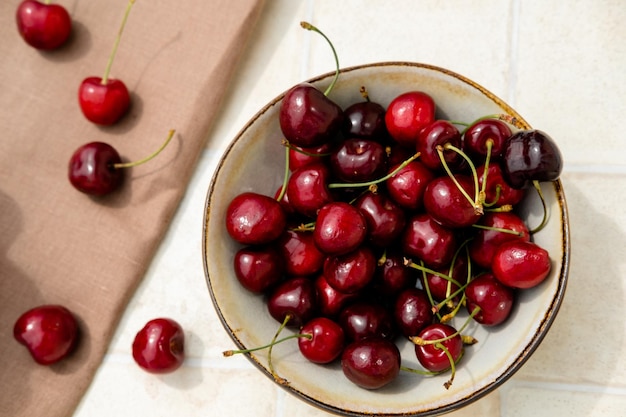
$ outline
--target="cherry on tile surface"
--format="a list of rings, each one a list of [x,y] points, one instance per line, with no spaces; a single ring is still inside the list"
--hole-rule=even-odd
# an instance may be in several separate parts
[[[16,21],[19,34],[27,44],[37,49],[44,50],[51,50],[59,48],[66,43],[70,36],[72,29],[72,21],[67,11],[63,6],[56,4],[44,3],[34,0],[24,0],[19,5],[16,12]]]
[[[157,318],[147,322],[145,325],[136,335],[132,345],[132,356],[136,363],[143,369],[148,372],[158,374],[169,373],[174,371],[180,367],[184,361],[185,356],[184,347],[184,332],[180,324],[173,319],[165,318]]]

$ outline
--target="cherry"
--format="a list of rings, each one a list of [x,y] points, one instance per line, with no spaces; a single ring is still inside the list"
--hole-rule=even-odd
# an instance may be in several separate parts
[[[468,153],[474,157],[485,157],[489,154],[491,159],[498,159],[501,155],[506,141],[512,134],[510,127],[504,122],[498,119],[490,119],[481,119],[474,123],[467,128],[463,136],[463,147]],[[491,141],[491,145],[487,145],[488,141]]]
[[[86,118],[93,123],[101,125],[110,125],[114,124],[127,112],[130,105],[130,96],[127,87],[121,80],[109,78],[111,67],[118,48],[122,33],[132,6],[136,0],[129,0],[125,13],[104,73],[103,77],[87,77],[81,83],[78,90],[78,99],[81,110]]]
[[[344,121],[343,132],[346,137],[354,137],[375,140],[380,142],[384,142],[388,135],[385,123],[385,116],[386,110],[380,103],[373,102],[368,99],[366,101],[358,102],[347,107],[344,111]],[[361,94],[366,94],[363,88]]]
[[[50,0],[43,1],[43,3],[35,0],[24,0],[19,5],[16,12],[16,22],[19,33],[26,43],[37,49],[44,50],[49,50],[56,49],[66,43],[70,36],[72,28],[72,21],[67,11],[63,6],[56,4],[50,4]]]
[[[263,293],[277,283],[282,280],[284,268],[284,258],[277,248],[270,246],[259,246],[255,245],[242,248],[236,252],[233,260],[235,276],[243,287],[254,293]]]
[[[358,208],[365,218],[367,225],[367,238],[368,242],[377,247],[384,248],[388,247],[401,235],[406,223],[406,216],[405,211],[384,194],[379,192],[375,193],[367,192],[355,201],[354,206]]]
[[[147,322],[142,329],[137,332],[132,345],[132,354],[135,361],[141,368],[148,372],[156,374],[161,374],[173,372],[181,366],[184,360],[185,355],[184,350],[184,333],[182,327],[175,320],[167,318],[156,318]]]
[[[66,308],[59,305],[41,305],[23,313],[14,324],[13,333],[15,339],[26,347],[35,361],[42,365],[48,365],[58,362],[72,353],[77,344],[78,336],[78,326],[75,316]]]
[[[502,243],[496,250],[494,254],[491,266],[494,276],[505,285],[515,288],[530,288],[538,285],[545,280],[551,269],[551,262],[548,252],[537,244],[533,242],[517,239]]]
[[[276,243],[282,254],[286,274],[293,276],[308,276],[313,275],[321,271],[325,260],[325,256],[317,247],[314,241],[313,234],[307,231],[287,230],[279,239]]]
[[[279,112],[279,122],[282,133],[291,144],[302,147],[314,147],[333,141],[342,128],[343,122],[343,112],[341,107],[327,97],[334,85],[339,75],[339,66],[336,52],[330,40],[318,29],[306,22],[302,22],[301,26],[306,29],[315,31],[325,38],[332,50],[336,63],[336,73],[333,81],[324,94],[314,86],[308,83],[302,83],[291,88],[284,96],[281,102]]]
[[[171,129],[166,140],[154,153],[140,160],[130,162],[122,163],[119,154],[112,146],[102,142],[92,142],[79,147],[72,155],[69,162],[68,171],[68,177],[71,184],[78,190],[84,193],[96,196],[101,196],[111,193],[121,186],[123,179],[123,169],[129,168],[143,164],[149,161],[158,155],[167,145],[171,140],[175,132]]]
[[[343,141],[337,149],[331,154],[330,163],[333,173],[339,180],[352,183],[372,181],[383,175],[386,169],[386,155],[385,150],[382,144],[376,141],[368,139],[352,138]]]
[[[398,143],[410,149],[415,149],[418,135],[423,128],[434,122],[435,118],[435,103],[431,96],[426,93],[419,91],[412,91],[401,94],[393,99],[388,106],[385,116],[385,121],[387,129],[391,137]]]
[[[346,293],[355,293],[360,291],[366,287],[373,278],[376,270],[376,260],[372,251],[366,246],[360,246],[354,250],[345,254],[327,257],[324,263],[323,272],[329,285],[341,292]]]
[[[469,244],[469,253],[472,260],[478,266],[489,269],[491,266],[494,254],[499,246],[506,241],[517,239],[530,240],[530,234],[526,225],[520,217],[513,212],[487,212],[477,224],[480,227]]]
[[[267,302],[267,307],[270,314],[274,319],[281,323],[286,323],[287,326],[298,327],[307,322],[315,316],[317,312],[317,298],[315,285],[311,279],[303,277],[294,277],[278,284],[272,291]]]
[[[437,273],[425,273],[422,280],[425,288],[427,287],[433,299],[440,302],[448,299],[455,292],[460,289],[459,285],[464,285],[468,279],[468,262],[466,256],[459,256],[454,259],[454,263],[451,267],[440,268],[435,271]],[[454,296],[453,300],[459,298]]]
[[[427,186],[424,193],[424,207],[431,217],[446,227],[455,228],[467,227],[477,222],[482,215],[470,201],[475,193],[475,187],[471,178],[462,174],[458,174],[453,177],[445,176],[439,177],[430,182]]]
[[[343,309],[338,317],[338,321],[343,329],[347,339],[352,341],[356,340],[371,339],[383,339],[392,340],[395,335],[395,329],[392,315],[388,309],[381,304],[374,302],[363,300],[350,304]]]
[[[415,347],[416,356],[421,365],[428,370],[434,372],[442,372],[451,369],[452,365],[460,358],[463,352],[463,342],[459,333],[450,325],[439,323],[427,325],[420,333],[418,337],[426,343],[417,343]]]
[[[235,197],[229,204],[226,211],[225,223],[228,234],[236,241],[243,244],[252,245],[266,244],[272,242],[280,237],[285,230],[287,219],[285,212],[279,202],[272,198],[265,195],[253,192],[243,192]]]
[[[379,339],[368,339],[353,342],[346,347],[343,352],[341,358],[341,364],[344,375],[353,383],[363,388],[372,390],[381,388],[390,383],[397,377],[400,371],[401,356],[398,348],[395,343],[387,340]]]
[[[304,324],[298,333],[305,335],[310,335],[310,337],[298,337],[298,347],[303,356],[312,362],[322,364],[331,363],[341,355],[344,347],[345,337],[342,327],[336,322],[325,317],[316,317]]]
[[[558,147],[552,138],[544,132],[539,130],[524,130],[515,133],[506,141],[501,162],[503,178],[514,188],[525,188],[533,181],[552,181],[558,179],[563,168],[562,156]]]
[[[319,312],[321,316],[330,317],[336,317],[349,302],[356,300],[359,295],[358,293],[349,294],[338,291],[330,285],[323,274],[320,274],[315,280],[314,282],[317,294],[317,303]]]
[[[379,260],[378,266],[372,283],[376,292],[380,292],[384,296],[389,297],[393,297],[403,290],[407,288],[415,287],[418,279],[415,269],[409,268],[405,265],[403,256],[400,250],[394,247],[387,250],[385,256]]]
[[[518,204],[524,197],[526,193],[524,189],[517,189],[510,186],[504,179],[502,173],[502,169],[500,165],[496,163],[488,165],[485,184],[485,166],[481,165],[476,170],[480,188],[485,192],[485,205],[499,207],[507,205],[514,206]]]
[[[510,315],[515,301],[515,294],[513,289],[504,285],[497,280],[492,273],[486,273],[478,276],[471,280],[465,289],[466,303],[467,309],[471,314],[478,306],[479,310],[473,317],[474,320],[486,326],[494,326],[505,322]]]
[[[329,255],[339,255],[348,253],[354,250],[362,244],[366,238],[367,228],[367,223],[363,215],[359,209],[345,202],[338,201],[329,203],[322,207],[319,211],[315,225],[314,236],[315,243],[321,251]]]
[[[432,323],[433,319],[432,307],[429,299],[427,295],[423,290],[416,288],[407,288],[398,295],[394,304],[393,311],[393,315],[396,325],[402,334],[407,337],[416,336],[423,328]]]
[[[443,146],[443,159],[450,168],[459,169],[464,166],[465,161],[459,153],[446,149],[444,145],[451,145],[460,149],[462,146],[462,138],[460,132],[451,122],[444,120],[437,120],[426,126],[419,133],[416,143],[416,149],[420,154],[420,161],[428,168],[434,171],[441,170],[443,165],[439,153],[438,148]]]
[[[286,193],[290,206],[298,213],[308,217],[315,217],[320,209],[326,204],[334,200],[333,196],[328,188],[328,184],[330,175],[330,170],[326,164],[319,162],[304,166],[294,171],[288,179]]]
[[[289,151],[289,168],[292,172],[303,166],[305,166],[314,163],[321,162],[325,163],[333,149],[335,143],[325,143],[316,147],[304,148],[292,145],[291,144]]]
[[[385,182],[388,194],[391,199],[402,208],[412,210],[417,210],[423,208],[423,195],[428,184],[435,178],[435,174],[423,164],[418,161],[412,161]],[[395,170],[398,165],[395,165],[390,171]]]
[[[445,227],[438,223],[427,213],[419,213],[412,216],[409,220],[402,238],[402,247],[405,254],[423,261],[428,266],[434,268],[439,268],[449,264],[453,257],[457,247],[456,237],[452,229]]]

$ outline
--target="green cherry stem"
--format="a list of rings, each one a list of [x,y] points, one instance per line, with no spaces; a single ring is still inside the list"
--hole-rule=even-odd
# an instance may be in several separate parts
[[[439,343],[435,343],[435,347],[438,349],[443,350],[443,351],[449,359],[450,365],[451,374],[449,379],[443,384],[446,389],[449,389],[452,384],[455,377],[456,368],[456,364],[454,359],[449,351],[443,344]]]
[[[483,205],[480,196],[478,177],[475,166],[469,157],[463,152],[460,149],[447,142],[444,146],[438,145],[436,148],[439,157],[446,172],[462,194],[474,208],[475,212],[479,215],[484,213]],[[443,154],[444,150],[450,150],[457,153],[467,161],[472,173],[472,177],[474,182],[475,192],[475,196],[473,200],[457,180],[447,164]]]
[[[480,229],[489,230],[510,234],[520,237],[524,236],[523,235],[523,232],[519,232],[514,230],[489,226],[487,226],[479,224],[472,224],[472,227]]]
[[[285,162],[283,182],[279,195],[275,199],[280,202],[283,199],[286,192],[289,176],[290,165],[289,156],[289,147],[285,147]]]
[[[113,49],[109,57],[105,71],[101,81],[101,85],[106,85],[108,82],[109,75],[121,38],[124,29],[131,9],[136,0],[129,0],[127,7],[114,44]]]
[[[147,162],[157,156],[169,143],[173,137],[175,133],[174,129],[170,130],[167,138],[163,144],[154,152],[148,156],[140,160],[131,162],[116,163],[111,166],[115,169],[128,168],[143,164]]]
[[[328,96],[334,87],[336,83],[339,76],[339,62],[337,53],[332,43],[328,37],[320,30],[316,27],[309,23],[304,21],[300,23],[302,28],[316,32],[322,36],[326,40],[330,47],[332,51],[334,58],[336,66],[336,70],[335,75],[331,83],[324,92],[324,96]]]
[[[383,182],[394,176],[401,170],[407,166],[412,161],[419,157],[420,153],[418,152],[404,161],[390,173],[378,179],[371,181],[359,183],[334,183],[328,184],[328,188],[332,189],[335,188],[345,188],[368,187]]]
[[[462,333],[464,329],[468,326],[474,316],[479,313],[481,309],[477,305],[473,310],[462,326],[456,332],[449,335],[445,337],[438,339],[426,340],[418,336],[413,336],[408,339],[416,345],[423,346],[431,344],[441,343],[451,339]]]
[[[536,227],[529,232],[532,234],[536,233],[544,228],[547,223],[547,219],[548,213],[547,206],[541,187],[540,182],[536,180],[533,180],[533,185],[539,196],[542,205],[543,211],[543,215],[541,223]]]

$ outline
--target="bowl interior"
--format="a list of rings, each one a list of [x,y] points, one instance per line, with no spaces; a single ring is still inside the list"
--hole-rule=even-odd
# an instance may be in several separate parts
[[[569,238],[566,203],[561,185],[559,181],[542,185],[549,212],[549,221],[546,227],[533,237],[536,242],[549,251],[553,264],[551,275],[539,287],[521,292],[517,306],[505,325],[490,330],[473,323],[463,332],[473,335],[480,343],[466,348],[466,353],[459,365],[453,385],[447,390],[442,386],[449,376],[424,377],[402,372],[397,380],[380,390],[370,391],[357,387],[344,378],[339,365],[323,366],[312,364],[301,356],[295,343],[284,343],[274,348],[272,358],[276,372],[290,383],[284,388],[305,400],[328,411],[348,415],[432,415],[447,412],[476,400],[510,377],[525,361],[540,343],[559,309],[566,286],[568,268]],[[273,195],[282,183],[284,167],[284,150],[277,116],[282,95],[265,106],[242,130],[230,145],[220,161],[208,190],[203,233],[203,257],[209,291],[217,312],[226,330],[239,348],[260,346],[271,340],[279,325],[267,312],[264,299],[243,289],[235,278],[232,268],[232,259],[239,245],[232,241],[225,230],[224,219],[226,208],[232,198],[243,191],[252,191]],[[516,117],[520,128],[530,127],[514,110],[480,86],[458,75],[436,67],[407,63],[381,63],[344,69],[330,97],[343,108],[362,99],[358,88],[366,86],[371,99],[385,106],[397,95],[410,90],[420,90],[429,93],[436,102],[440,118],[469,122],[483,115],[503,113]],[[540,223],[542,209],[537,193],[530,192],[521,208],[530,226]],[[400,345],[404,366],[419,367],[410,342]],[[267,368],[267,351],[249,354],[250,360],[271,378]],[[329,84],[334,74],[329,73],[309,81],[322,89]],[[462,314],[454,321],[458,325],[468,316]]]

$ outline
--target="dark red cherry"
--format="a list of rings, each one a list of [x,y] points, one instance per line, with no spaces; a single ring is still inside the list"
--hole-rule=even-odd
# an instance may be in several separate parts
[[[78,336],[78,326],[75,316],[66,308],[59,305],[43,305],[31,309],[23,313],[14,324],[13,333],[15,339],[26,347],[34,360],[41,365],[50,365],[63,359],[72,353],[77,344]]]
[[[453,257],[457,247],[456,237],[453,230],[441,225],[426,213],[419,213],[411,217],[408,222],[402,237],[402,246],[403,250],[408,257],[413,257],[415,262],[423,261],[425,265],[434,268],[439,268],[449,264]]]
[[[385,248],[391,245],[402,234],[406,221],[406,216],[405,211],[394,202],[386,195],[380,192],[375,193],[367,192],[360,197],[354,202],[354,206],[358,208],[366,219],[367,225],[367,241],[376,247]]]
[[[347,107],[344,111],[344,121],[343,132],[346,137],[354,137],[375,140],[379,142],[384,142],[387,137],[387,131],[385,123],[385,108],[378,103],[367,100],[355,103]]]
[[[412,91],[401,94],[393,99],[387,108],[385,116],[385,121],[387,129],[391,137],[398,143],[410,149],[415,149],[418,135],[422,129],[434,122],[435,118],[435,103],[431,96],[421,91]]]
[[[327,317],[337,317],[339,314],[348,303],[355,300],[360,295],[357,293],[349,294],[338,291],[329,284],[323,274],[320,274],[314,281],[317,293],[317,304],[320,315]]]
[[[435,179],[428,184],[424,193],[424,206],[426,210],[436,221],[449,228],[458,228],[467,227],[475,223],[480,219],[481,215],[473,203],[469,201],[461,191],[462,188],[471,199],[475,199],[475,188],[473,180],[468,176],[455,174],[456,184],[450,176],[442,176]]]
[[[423,164],[418,161],[412,161],[385,182],[389,197],[399,206],[405,209],[412,210],[417,210],[423,208],[423,196],[427,185],[435,178],[435,174]],[[399,164],[392,167],[388,172],[393,172]]]
[[[317,315],[317,298],[315,285],[311,279],[302,277],[294,277],[282,282],[272,290],[267,302],[268,311],[273,318],[282,324],[286,317],[290,317],[286,326],[295,327],[299,327]]]
[[[121,159],[118,153],[111,145],[101,142],[92,142],[79,147],[73,154],[70,159],[68,169],[68,177],[70,182],[75,188],[84,193],[96,196],[101,196],[110,193],[118,188],[122,184],[123,178],[123,169],[116,168],[115,165],[121,163]]]
[[[346,306],[341,312],[338,318],[339,325],[341,325],[348,340],[379,339],[386,339],[391,340],[395,335],[395,331],[393,317],[388,309],[381,304],[369,301],[359,301]]]
[[[339,324],[325,317],[316,317],[303,325],[299,332],[301,334],[311,335],[311,338],[303,337],[298,338],[298,346],[301,353],[305,357],[310,361],[315,363],[326,364],[332,362],[340,356],[343,350],[345,342],[344,332]]]
[[[284,267],[285,261],[278,249],[272,246],[259,246],[255,245],[242,248],[236,252],[233,261],[235,275],[243,287],[254,293],[262,293],[280,281],[283,277]]]
[[[416,288],[409,288],[404,290],[397,296],[393,309],[393,315],[396,326],[404,336],[409,337],[418,335],[423,328],[432,323],[433,317],[432,306],[428,297],[424,290]]]
[[[384,175],[386,170],[386,154],[383,145],[377,141],[357,138],[350,138],[342,142],[335,151],[331,154],[330,161],[331,168],[335,177],[341,181],[351,183],[372,181]]]
[[[292,146],[289,151],[289,168],[292,172],[303,166],[315,163],[326,163],[334,147],[334,143],[326,143],[315,147],[307,148]]]
[[[418,336],[425,341],[439,341],[450,354],[455,362],[459,359],[463,352],[463,343],[461,337],[453,327],[449,325],[437,323],[426,326]],[[451,368],[450,359],[444,350],[433,343],[432,344],[416,345],[415,350],[416,356],[421,365],[428,370],[434,372],[442,372]],[[443,340],[453,335],[455,335],[447,340]]]
[[[471,157],[486,157],[488,153],[487,141],[491,140],[492,144],[490,158],[495,161],[500,158],[506,141],[512,134],[510,127],[504,122],[498,119],[484,119],[476,122],[467,128],[463,137],[463,147]]]
[[[545,280],[551,269],[551,262],[548,251],[533,242],[517,239],[502,243],[497,249],[494,254],[491,267],[494,275],[501,283],[510,287],[523,289],[535,287]]]
[[[338,255],[347,253],[353,251],[363,243],[366,237],[367,229],[367,224],[365,218],[359,209],[347,203],[338,201],[329,203],[322,207],[319,211],[316,222],[314,233],[314,239],[316,244],[321,251],[329,255]]]
[[[477,224],[482,227],[476,231],[472,240],[469,245],[469,251],[472,261],[478,266],[489,269],[492,263],[493,257],[498,247],[504,242],[515,239],[530,240],[530,233],[525,223],[518,215],[513,212],[487,212]],[[510,230],[515,233],[509,233],[498,229]]]
[[[442,170],[443,166],[437,149],[448,144],[460,149],[462,148],[462,138],[458,129],[451,122],[444,120],[437,120],[422,129],[420,132],[416,142],[416,149],[420,154],[420,161],[428,168],[432,170]],[[459,169],[465,165],[465,161],[461,155],[453,150],[443,148],[443,156],[446,163],[451,169]]]
[[[262,194],[251,192],[245,192],[236,196],[229,204],[227,208],[225,220],[226,228],[229,235],[237,242],[248,245],[254,245],[270,243],[278,238],[284,232],[287,220],[287,216],[279,202],[272,198]]]
[[[343,112],[341,108],[311,84],[305,83],[293,87],[286,93],[281,103],[279,113],[279,121],[281,130],[286,139],[293,145],[307,148],[321,145],[333,141],[341,129],[343,122]]]
[[[501,163],[503,178],[514,188],[525,188],[533,181],[552,181],[558,179],[563,169],[562,155],[558,147],[552,138],[544,132],[539,130],[525,130],[514,133],[505,144]]]
[[[309,276],[314,275],[321,271],[323,266],[326,255],[320,251],[314,241],[313,233],[306,231],[300,231],[288,230],[277,240],[277,246],[281,251],[286,274],[292,276]]]
[[[173,372],[181,366],[184,360],[185,355],[184,350],[184,333],[182,328],[178,322],[168,318],[158,318],[149,321],[136,335],[132,347],[132,354],[135,361],[141,368],[151,373],[160,374]]]
[[[344,350],[341,357],[342,370],[347,379],[353,383],[363,388],[372,390],[381,388],[390,383],[397,377],[400,371],[401,356],[398,348],[394,342],[374,339],[356,341],[351,343]]]
[[[367,246],[360,246],[354,250],[345,254],[327,257],[324,263],[323,269],[323,273],[329,285],[341,292],[346,293],[357,293],[366,287],[373,279],[376,268],[376,259],[372,251]]]
[[[418,279],[417,272],[415,269],[407,267],[404,263],[404,259],[402,253],[397,249],[391,248],[386,251],[386,255],[383,262],[378,265],[373,281],[373,285],[376,291],[387,297],[393,297],[403,290],[407,288],[415,287]]]
[[[487,180],[485,188],[484,186],[485,196],[485,203],[495,207],[500,207],[504,205],[515,206],[525,197],[525,190],[513,188],[503,179],[501,166],[497,163],[494,163],[489,165],[487,172]],[[482,165],[476,168],[480,188],[482,189],[484,180],[485,166]]]
[[[502,284],[494,277],[492,273],[485,273],[474,278],[467,286],[465,290],[467,311],[471,313],[478,307],[480,310],[472,316],[474,320],[486,326],[494,326],[502,323],[506,321],[510,315],[515,301],[515,294],[513,289]]]
[[[428,289],[433,299],[440,302],[446,300],[461,287],[456,284],[464,285],[468,279],[468,264],[466,256],[463,252],[454,259],[454,265],[440,268],[435,271],[442,275],[430,273],[425,273],[422,280],[424,287],[428,286]],[[453,297],[453,301],[457,300],[461,297]],[[451,277],[451,280],[445,277]]]
[[[298,213],[308,217],[315,217],[320,209],[326,204],[334,200],[334,198],[328,188],[328,184],[330,176],[330,170],[326,164],[319,162],[304,166],[294,171],[288,180],[286,193],[291,207]]]
[[[72,28],[72,21],[67,11],[63,6],[56,4],[50,4],[49,1],[41,2],[33,0],[24,0],[19,5],[16,12],[16,20],[18,31],[22,38],[31,46],[37,49],[44,50],[50,50],[58,48],[67,42],[70,36]]]

